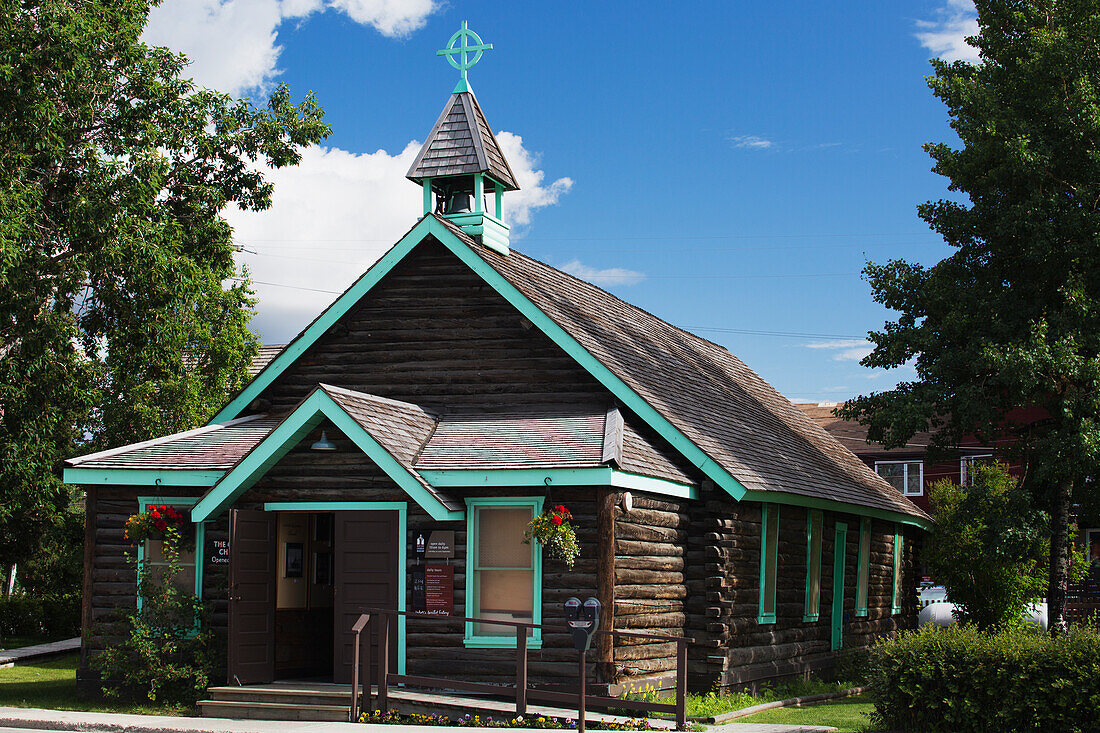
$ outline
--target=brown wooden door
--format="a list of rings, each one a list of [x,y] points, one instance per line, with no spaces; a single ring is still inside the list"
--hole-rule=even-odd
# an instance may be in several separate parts
[[[249,684],[272,682],[274,677],[274,635],[276,550],[275,535],[275,515],[262,511],[233,509],[230,514],[230,561],[228,678],[230,683]]]
[[[334,682],[351,683],[354,635],[351,628],[366,607],[396,609],[398,604],[398,573],[405,570],[399,567],[399,543],[406,540],[399,536],[399,513],[395,511],[337,511],[335,515],[334,572]],[[391,617],[390,636],[390,671],[397,672],[397,621]],[[376,619],[372,616],[370,627],[371,641],[371,680],[375,679],[375,669],[378,656]]]

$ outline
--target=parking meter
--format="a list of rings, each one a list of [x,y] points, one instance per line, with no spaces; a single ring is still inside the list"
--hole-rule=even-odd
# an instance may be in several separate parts
[[[567,622],[571,632],[575,648],[579,652],[584,652],[589,649],[592,637],[599,626],[599,616],[601,605],[597,598],[590,597],[582,603],[577,597],[571,597],[565,603],[565,613]]]

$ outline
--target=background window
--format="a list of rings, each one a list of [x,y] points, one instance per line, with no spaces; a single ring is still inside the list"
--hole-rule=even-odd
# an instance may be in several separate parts
[[[923,461],[881,461],[874,464],[877,474],[907,496],[923,495]]]
[[[807,568],[806,595],[803,621],[816,621],[819,616],[820,594],[820,583],[821,549],[823,520],[821,511],[812,511],[808,513],[807,526]]]
[[[960,485],[970,485],[972,478],[972,473],[969,468],[975,464],[988,464],[993,463],[993,456],[990,454],[965,456],[960,459]]]
[[[776,583],[778,552],[779,516],[779,509],[778,505],[762,504],[762,513],[761,572],[758,623],[774,623],[776,619]]]
[[[537,542],[526,544],[522,541],[528,524],[541,510],[542,499],[468,499],[468,561],[471,569],[467,597],[467,617],[533,623],[541,623],[541,550]],[[514,646],[516,633],[513,627],[481,623],[467,622],[466,643],[472,646]],[[536,641],[541,637],[534,628],[527,634]]]
[[[856,599],[856,616],[866,616],[868,612],[868,596],[871,531],[871,519],[863,518],[860,524],[860,534],[859,538]]]
[[[903,536],[899,528],[895,527],[894,537],[893,560],[893,580],[892,607],[891,612],[895,614],[901,612],[902,586],[902,556]]]

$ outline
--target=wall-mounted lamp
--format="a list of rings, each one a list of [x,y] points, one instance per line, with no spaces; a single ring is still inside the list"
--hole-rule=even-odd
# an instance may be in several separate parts
[[[325,431],[323,431],[320,439],[311,445],[310,449],[314,451],[337,451],[337,445],[328,439]]]
[[[632,496],[630,492],[625,492],[621,495],[620,504],[624,513],[629,513],[633,506],[633,500]]]

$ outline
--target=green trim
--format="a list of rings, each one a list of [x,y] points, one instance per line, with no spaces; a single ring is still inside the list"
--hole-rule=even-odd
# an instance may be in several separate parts
[[[489,506],[531,506],[533,517],[542,513],[544,497],[466,497],[467,545],[467,581],[465,611],[466,617],[474,617],[474,603],[478,592],[479,566],[477,508]],[[532,624],[542,624],[542,549],[537,541],[531,541],[532,558],[531,565],[532,572],[533,602]],[[515,634],[504,636],[478,636],[473,633],[473,622],[466,621],[463,643],[467,648],[516,648]],[[540,649],[542,645],[541,628],[535,628],[527,641],[528,648]]]
[[[836,522],[835,528],[832,608],[830,649],[834,651],[838,650],[842,647],[843,639],[843,621],[844,581],[846,562],[846,548],[847,524],[843,522]]]
[[[816,622],[819,618],[820,607],[821,553],[821,534],[823,530],[823,516],[821,510],[809,510],[807,516],[806,539],[807,537],[806,560],[807,571],[803,622]],[[815,519],[818,536],[818,544],[816,556],[813,552],[813,544],[815,524]],[[815,571],[817,583],[816,594],[811,595],[811,584]]]
[[[463,512],[448,509],[338,404],[319,386],[266,437],[258,444],[215,486],[203,496],[196,506],[193,515],[197,522],[217,515],[231,504],[320,423],[327,418],[352,441],[434,519],[438,521],[462,519]]]
[[[386,253],[376,262],[342,295],[312,323],[304,330],[231,401],[210,420],[208,424],[223,422],[236,417],[303,353],[348,311],[421,241],[435,228],[442,229],[442,225],[430,215],[424,217]]]
[[[779,510],[778,506],[764,503],[761,509],[762,514],[761,527],[759,587],[758,598],[758,615],[757,620],[759,624],[766,624],[775,623],[777,618],[776,589],[778,572],[778,544]],[[771,578],[771,612],[765,612],[765,592],[766,578],[769,574],[769,560],[773,560]],[[769,548],[769,531],[774,521],[776,531],[776,544],[775,548]]]
[[[857,587],[855,616],[864,617],[868,615],[869,580],[869,544],[871,540],[871,518],[861,518],[857,566]]]
[[[900,576],[901,566],[901,540],[903,536],[899,525],[895,525],[894,537],[893,560],[892,575],[891,579],[892,587],[892,592],[891,615],[901,613],[900,598],[900,586],[902,583]]]
[[[196,522],[195,573],[195,580],[194,593],[201,599],[203,595],[203,576],[204,564],[203,559],[205,528],[205,522]],[[192,507],[199,501],[199,497],[159,496],[137,496],[138,512],[150,504]],[[145,543],[141,542],[138,546],[137,555],[138,575],[144,563]],[[141,596],[136,590],[140,580],[140,576],[135,583],[136,607],[140,611],[143,604]]]
[[[222,471],[195,470],[117,469],[101,469],[72,467],[63,469],[63,479],[66,483],[88,485],[102,484],[151,486],[189,486],[206,487],[213,486],[226,473]]]
[[[407,608],[407,590],[406,581],[408,573],[407,559],[408,555],[407,503],[398,501],[376,501],[320,502],[300,501],[298,502],[269,502],[264,504],[264,511],[304,511],[317,512],[340,511],[397,511],[399,515],[398,610],[404,612]],[[399,649],[398,674],[406,674],[406,616],[398,615],[398,645]]]
[[[879,519],[917,527],[928,532],[933,526],[931,520],[892,511],[844,503],[839,501],[770,491],[751,490],[746,493],[742,500],[799,506],[811,509],[819,509],[834,512]]]
[[[692,499],[698,498],[698,487],[662,479],[630,473],[607,467],[591,468],[555,469],[514,469],[480,470],[456,469],[419,471],[420,475],[431,485],[438,488],[463,487],[527,487],[552,485],[565,486],[607,486]]]

